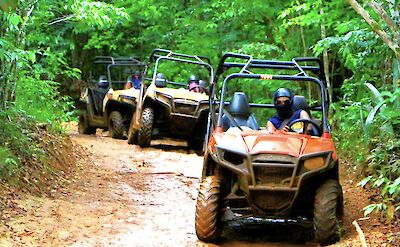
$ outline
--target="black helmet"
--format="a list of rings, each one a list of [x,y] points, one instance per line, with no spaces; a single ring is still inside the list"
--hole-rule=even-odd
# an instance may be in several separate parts
[[[207,82],[203,80],[199,80],[199,86],[205,88],[207,88],[208,84]]]
[[[194,82],[197,83],[199,82],[199,78],[195,75],[191,75],[189,79],[189,82],[192,83]]]
[[[108,88],[109,84],[107,80],[107,77],[105,75],[101,75],[99,78],[98,86],[101,88]]]
[[[285,88],[280,88],[274,92],[274,104],[278,114],[280,118],[285,119],[291,117],[293,113],[292,104],[293,106],[293,98],[294,98],[293,94],[289,89]],[[277,103],[277,99],[280,97],[287,97],[289,98],[289,102],[286,104],[281,105]]]
[[[276,103],[276,99],[279,97],[288,97],[290,100],[290,102],[293,102],[293,94],[289,89],[285,88],[280,88],[276,90],[274,94],[274,104]]]

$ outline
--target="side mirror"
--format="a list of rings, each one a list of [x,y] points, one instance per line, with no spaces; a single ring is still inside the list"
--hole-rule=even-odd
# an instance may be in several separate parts
[[[156,78],[155,83],[156,86],[159,87],[165,87],[167,85],[167,81],[166,79]]]

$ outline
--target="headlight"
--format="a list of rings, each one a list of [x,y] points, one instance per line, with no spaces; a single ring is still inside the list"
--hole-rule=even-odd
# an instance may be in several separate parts
[[[157,100],[161,101],[162,102],[167,105],[171,105],[171,98],[168,96],[158,92],[156,92],[156,96]]]
[[[325,165],[325,161],[323,157],[315,157],[313,158],[312,158],[305,160],[303,165],[305,169],[309,170],[313,170],[321,168]]]
[[[244,157],[242,155],[235,153],[227,151],[225,151],[223,155],[224,160],[235,165],[239,165],[243,163],[244,159]]]

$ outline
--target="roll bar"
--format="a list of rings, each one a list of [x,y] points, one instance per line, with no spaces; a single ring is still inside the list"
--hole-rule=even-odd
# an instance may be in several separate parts
[[[150,63],[151,62],[155,62],[158,58],[163,57],[179,58],[183,58],[184,60],[189,59],[200,62],[211,64],[211,60],[207,57],[206,56],[194,55],[190,55],[181,53],[177,53],[169,50],[163,49],[154,49],[149,58]]]

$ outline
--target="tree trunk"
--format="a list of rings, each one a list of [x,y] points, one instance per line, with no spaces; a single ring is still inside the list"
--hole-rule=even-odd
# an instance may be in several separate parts
[[[323,53],[324,75],[325,73],[326,81],[327,85],[329,94],[329,102],[332,102],[332,92],[333,94],[332,86],[330,81],[329,66],[329,62],[327,50],[324,50]],[[326,37],[326,31],[323,19],[321,22],[321,35],[322,39],[325,39]],[[320,7],[320,13],[322,16],[324,15],[323,4],[321,0],[320,2],[321,6]]]

